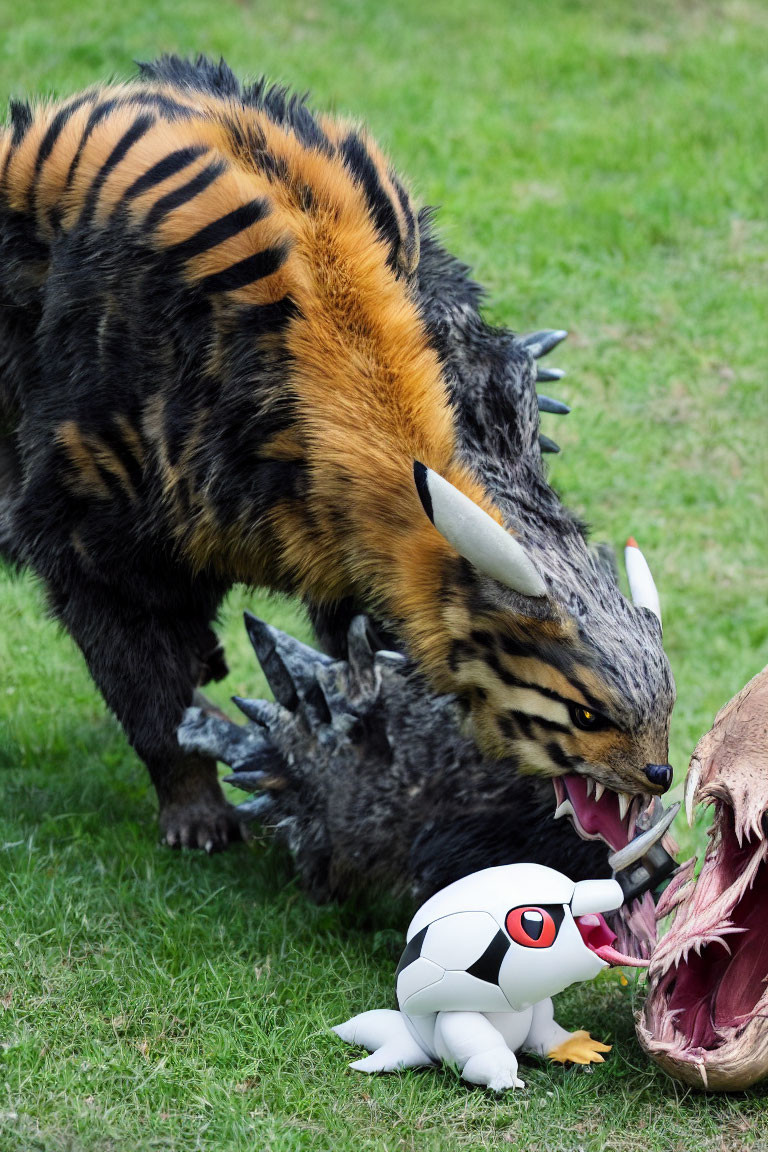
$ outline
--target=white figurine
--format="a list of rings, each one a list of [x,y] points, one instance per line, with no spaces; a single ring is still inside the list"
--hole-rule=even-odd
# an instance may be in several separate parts
[[[514,1053],[522,1049],[562,1062],[597,1063],[611,1047],[593,1040],[587,1031],[568,1032],[555,1023],[551,997],[576,981],[590,979],[611,963],[642,965],[647,963],[622,955],[611,946],[615,936],[599,913],[619,908],[624,895],[616,880],[572,881],[553,869],[535,864],[515,864],[483,870],[457,881],[430,898],[415,915],[408,929],[406,946],[397,970],[397,998],[401,1010],[366,1011],[333,1029],[344,1041],[368,1049],[372,1054],[349,1065],[365,1072],[388,1071],[443,1062],[457,1067],[464,1080],[498,1091],[522,1086]]]

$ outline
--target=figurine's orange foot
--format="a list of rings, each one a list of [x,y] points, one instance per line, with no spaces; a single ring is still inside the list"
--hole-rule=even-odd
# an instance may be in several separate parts
[[[565,1041],[548,1053],[549,1058],[558,1062],[571,1062],[581,1064],[588,1064],[594,1062],[604,1062],[604,1058],[600,1053],[610,1051],[612,1047],[592,1039],[588,1031],[580,1030],[574,1033]]]

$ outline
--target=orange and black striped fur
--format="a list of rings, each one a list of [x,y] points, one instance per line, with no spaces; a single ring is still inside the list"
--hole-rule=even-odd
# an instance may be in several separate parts
[[[56,104],[12,105],[10,125],[0,133],[0,501],[0,539],[6,553],[42,576],[54,611],[80,646],[96,681],[153,776],[168,842],[221,846],[237,831],[218,789],[213,762],[180,757],[174,731],[197,685],[226,672],[211,624],[225,592],[235,581],[298,594],[327,631],[348,606],[365,607],[411,652],[438,691],[455,691],[469,704],[482,747],[544,774],[586,769],[613,788],[644,789],[643,764],[664,759],[673,688],[655,625],[623,600],[612,577],[587,551],[581,529],[548,488],[541,469],[532,359],[510,334],[485,327],[466,271],[443,252],[375,142],[352,123],[313,115],[304,102],[262,82],[243,89],[224,65],[162,58],[132,83],[93,89]],[[546,578],[550,596],[537,606],[470,569],[425,517],[413,481],[414,458],[436,470],[521,538]],[[599,731],[586,731],[572,720],[575,706],[598,712]]]

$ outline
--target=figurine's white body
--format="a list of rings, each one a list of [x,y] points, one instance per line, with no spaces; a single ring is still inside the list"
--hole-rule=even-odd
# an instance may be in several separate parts
[[[584,1063],[603,1060],[599,1053],[608,1049],[584,1032],[568,1033],[554,1021],[551,997],[575,981],[592,978],[609,963],[598,953],[619,957],[608,944],[613,936],[598,913],[615,909],[622,903],[621,887],[613,880],[573,882],[559,872],[536,864],[517,864],[483,870],[456,882],[426,901],[409,925],[406,948],[397,971],[397,998],[401,1009],[366,1012],[333,1029],[344,1041],[367,1048],[373,1054],[350,1065],[363,1072],[388,1071],[443,1062],[457,1067],[465,1080],[499,1091],[521,1086],[515,1053],[521,1050]]]

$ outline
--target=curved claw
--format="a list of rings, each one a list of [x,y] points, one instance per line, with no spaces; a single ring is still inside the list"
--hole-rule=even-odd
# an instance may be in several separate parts
[[[533,358],[537,359],[548,353],[566,338],[568,334],[566,330],[541,330],[519,338],[519,343],[525,347]]]
[[[570,1037],[547,1054],[550,1059],[563,1063],[569,1062],[581,1064],[598,1063],[604,1062],[604,1058],[601,1053],[611,1051],[611,1046],[592,1039],[588,1031],[580,1030],[570,1035]]]
[[[539,438],[540,449],[544,453],[560,453],[560,447],[552,440],[548,437],[540,433]]]
[[[262,699],[247,699],[232,695],[232,700],[238,708],[242,712],[253,722],[267,728],[290,721],[293,715],[289,710],[274,702]]]
[[[236,812],[241,819],[247,823],[258,820],[264,820],[270,810],[274,805],[273,799],[267,795],[260,795],[246,800],[236,806]]]
[[[539,393],[537,399],[538,407],[539,411],[561,415],[565,415],[569,414],[571,410],[569,406],[562,402]]]

